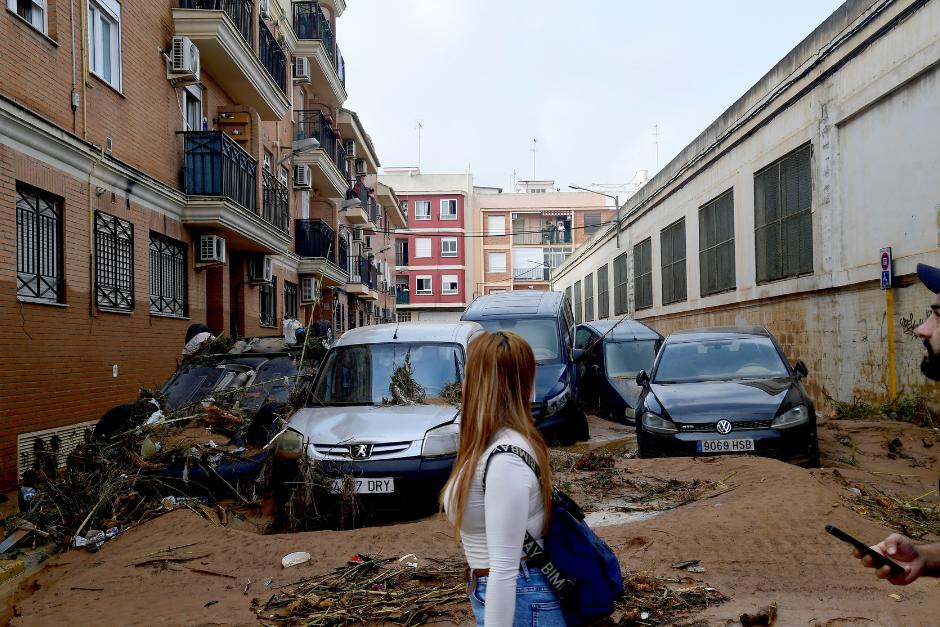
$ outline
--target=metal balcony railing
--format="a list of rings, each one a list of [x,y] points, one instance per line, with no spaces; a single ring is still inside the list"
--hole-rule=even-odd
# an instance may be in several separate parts
[[[396,304],[402,305],[403,304],[410,304],[410,291],[405,291],[398,289],[400,290],[396,290]]]
[[[294,10],[294,30],[299,40],[321,40],[332,64],[337,68],[337,61],[335,37],[330,23],[318,2],[314,1],[293,2]]]
[[[347,154],[342,141],[336,141],[336,165],[344,179],[348,179],[348,167]]]
[[[348,246],[347,242],[342,238],[338,239],[337,256],[337,265],[344,271],[350,274]]]
[[[381,216],[381,208],[374,197],[370,198],[368,212],[369,210],[370,221],[378,226]]]
[[[409,262],[409,257],[406,251],[400,250],[396,252],[396,266],[407,266]]]
[[[259,17],[259,59],[271,77],[280,88],[285,94],[287,89],[286,76],[286,58],[282,49],[262,18]]]
[[[336,69],[338,77],[345,88],[346,82],[346,73],[345,62],[340,50],[339,46],[337,46],[336,49],[337,60],[336,65]]]
[[[320,146],[330,157],[335,163],[337,154],[337,146],[336,133],[330,125],[325,115],[319,110],[295,110],[295,140],[314,138],[319,142]]]
[[[519,281],[548,281],[550,278],[550,269],[545,267],[530,267],[526,268],[513,268],[513,279]]]
[[[369,287],[369,289],[373,289],[377,281],[377,271],[371,265],[367,256],[362,255],[353,258],[353,271],[351,274],[351,283],[360,283]]]
[[[184,158],[185,178],[184,185],[186,194],[200,196],[219,196],[228,198],[251,212],[256,212],[257,200],[257,161],[232,139],[220,131],[190,131],[184,133]]]
[[[335,232],[327,223],[320,219],[297,219],[295,223],[295,250],[298,256],[305,258],[323,258],[335,263],[337,258]],[[340,268],[347,269],[344,265],[340,264]]]
[[[224,12],[231,20],[250,48],[253,48],[252,25],[252,18],[254,6],[254,0],[180,0],[180,8],[204,10],[219,10]]]
[[[262,174],[262,184],[263,198],[262,217],[271,224],[284,231],[289,231],[289,189],[270,172],[263,169]]]

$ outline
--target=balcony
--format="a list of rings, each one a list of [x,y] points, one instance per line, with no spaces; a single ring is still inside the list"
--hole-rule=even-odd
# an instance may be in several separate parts
[[[265,170],[262,173],[262,191],[263,200],[262,217],[267,221],[283,231],[289,231],[289,191],[286,185],[278,180],[273,174]]]
[[[259,17],[259,57],[263,65],[274,82],[282,88],[286,92],[287,87],[286,76],[286,58],[284,52],[274,36],[270,31],[264,20]]]
[[[298,270],[298,274],[315,274],[322,277],[323,286],[344,285],[348,279],[345,263],[336,264],[338,256],[336,246],[335,232],[327,223],[320,219],[303,219],[295,221],[295,252],[301,259]]]
[[[369,261],[368,257],[361,255],[352,259],[352,272],[346,290],[348,294],[355,296],[364,300],[378,300],[378,292],[376,291],[377,279],[377,271]]]
[[[527,268],[513,268],[513,272],[512,276],[514,281],[549,281],[551,269],[547,267],[533,267],[531,266]]]
[[[570,219],[562,220],[565,228],[560,231],[558,227],[559,221],[557,216],[544,216],[536,214],[529,214],[522,218],[517,218],[512,221],[512,244],[517,245],[523,245],[570,244],[572,240],[571,223]]]
[[[347,208],[346,213],[347,222],[352,225],[360,226],[371,230],[375,227],[371,222],[369,210],[369,204],[370,200],[367,187],[363,186],[359,190],[359,204],[351,207]],[[356,198],[354,189],[350,193],[350,199]]]
[[[271,188],[272,209],[267,209],[267,194],[265,200],[265,208],[260,216],[257,207],[257,161],[222,131],[193,131],[184,133],[184,190],[188,197],[183,220],[185,225],[205,227],[224,231],[231,244],[246,250],[276,252],[287,250],[290,240],[287,230],[287,191]],[[283,188],[278,181],[273,182]]]
[[[408,266],[409,260],[408,251],[398,250],[396,253],[396,266]]]
[[[336,47],[335,38],[330,22],[317,1],[301,1],[293,3],[293,27],[298,40],[294,55],[308,57],[311,69],[311,83],[322,101],[326,101],[332,105],[341,106],[348,97],[345,88],[345,65]]]
[[[406,290],[398,289],[396,292],[396,305],[406,305],[410,303],[410,292]]]
[[[340,160],[346,168],[346,158],[339,159],[341,146],[336,138],[336,134],[327,117],[319,110],[296,110],[294,121],[294,149],[296,153],[293,160],[295,164],[308,164],[311,168],[314,188],[323,196],[329,198],[346,198],[348,187],[347,179],[340,169]]]
[[[251,0],[180,0],[180,7],[172,9],[174,35],[189,37],[199,47],[201,68],[238,104],[248,105],[256,109],[262,120],[271,121],[281,120],[288,112],[290,105],[286,95],[286,68],[284,79],[279,81],[274,77],[278,73],[276,55],[281,54],[281,64],[285,63],[282,52],[275,42],[261,43],[265,47],[261,58],[254,50],[253,37],[255,3]]]

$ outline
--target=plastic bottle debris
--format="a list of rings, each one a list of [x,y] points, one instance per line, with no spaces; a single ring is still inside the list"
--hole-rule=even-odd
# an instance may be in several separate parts
[[[158,450],[148,435],[143,441],[141,445],[141,456],[144,460],[152,457],[156,454]]]
[[[145,422],[144,425],[147,426],[157,424],[162,422],[165,420],[165,416],[162,411],[158,409],[158,410],[152,413]]]
[[[282,559],[282,564],[283,568],[290,568],[290,567],[305,563],[311,560],[311,555],[306,552],[295,552],[284,556]]]

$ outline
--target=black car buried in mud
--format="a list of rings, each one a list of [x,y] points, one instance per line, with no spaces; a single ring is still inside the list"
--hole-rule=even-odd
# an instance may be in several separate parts
[[[794,367],[788,363],[774,338],[765,327],[705,329],[679,332],[668,337],[658,355],[651,373],[640,372],[636,381],[643,389],[637,409],[637,438],[640,457],[683,456],[722,454],[755,454],[813,466],[819,463],[815,408],[801,382],[807,374],[806,366],[799,360]]]

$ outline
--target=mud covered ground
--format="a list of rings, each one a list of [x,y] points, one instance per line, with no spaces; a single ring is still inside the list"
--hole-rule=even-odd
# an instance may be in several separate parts
[[[762,458],[740,456],[646,460],[635,459],[633,429],[592,418],[592,441],[552,453],[556,481],[586,507],[593,525],[619,555],[625,573],[644,573],[664,581],[660,585],[673,590],[712,587],[728,600],[692,612],[650,616],[632,624],[736,625],[741,614],[776,602],[778,625],[935,625],[940,615],[940,585],[928,578],[899,589],[877,580],[849,556],[850,548],[823,532],[828,522],[874,544],[893,529],[937,540],[938,432],[895,421],[819,421],[823,468],[809,470]],[[201,515],[186,509],[171,512],[104,544],[98,553],[72,551],[53,556],[37,574],[17,582],[7,593],[7,616],[13,625],[260,625],[250,601],[269,598],[280,585],[321,574],[343,565],[356,553],[396,556],[415,554],[419,563],[463,556],[447,525],[438,516],[354,530],[265,535],[253,532],[265,522],[263,510],[250,517]],[[181,551],[196,559],[175,564],[153,563],[137,565],[159,550],[186,545]],[[284,570],[280,557],[294,551],[309,551],[312,561]],[[470,619],[468,605],[454,608],[441,622],[465,625]],[[673,565],[694,560],[702,572],[675,569]],[[616,617],[629,621],[634,615],[621,612]]]

